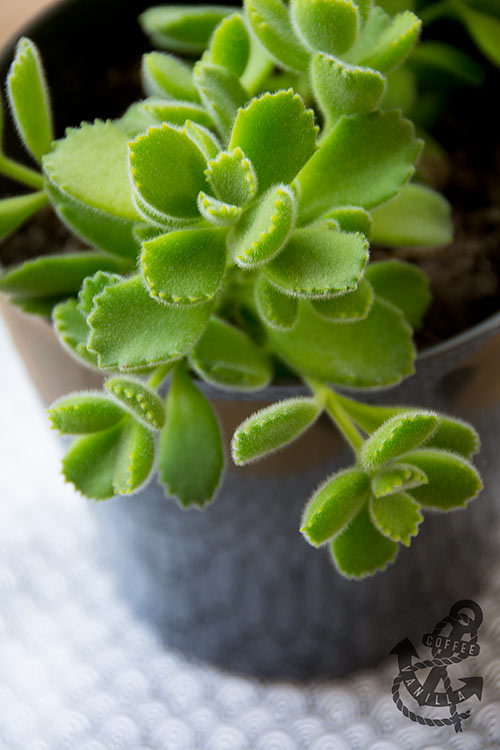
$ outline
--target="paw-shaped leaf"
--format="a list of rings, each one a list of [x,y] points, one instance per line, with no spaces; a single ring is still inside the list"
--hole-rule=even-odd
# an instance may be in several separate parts
[[[256,36],[280,67],[284,67],[297,72],[306,72],[308,67],[309,53],[295,31],[290,16],[288,6],[281,0],[245,0],[245,6],[249,22]]]
[[[220,227],[228,227],[237,223],[242,213],[242,208],[236,205],[226,203],[203,192],[199,192],[197,203],[199,211],[203,218],[215,226]]]
[[[261,275],[258,280],[255,287],[255,297],[257,308],[261,317],[268,326],[281,330],[288,330],[292,328],[296,320],[298,311],[298,303],[296,298],[286,295],[281,292],[267,280],[265,276]]]
[[[89,349],[97,355],[100,368],[106,369],[135,370],[181,358],[188,352],[203,332],[210,312],[210,303],[187,307],[176,307],[160,304],[151,297],[139,276],[134,277],[106,289],[95,298],[94,308],[88,320],[91,329],[88,344]]]
[[[326,219],[334,219],[338,224],[340,229],[346,232],[359,232],[365,235],[369,239],[371,238],[372,228],[372,219],[370,213],[364,209],[357,206],[343,206],[332,209],[319,219],[319,221]]]
[[[403,186],[398,194],[392,199],[372,210],[373,228],[373,234],[372,238],[374,242],[391,247],[399,246],[408,247],[432,247],[446,245],[452,241],[453,233],[449,203],[443,196],[427,187],[416,184],[409,184]]]
[[[97,121],[93,124],[83,123],[79,129],[67,129],[65,138],[54,143],[53,150],[43,158],[43,167],[49,182],[53,183],[62,196],[66,195],[102,212],[131,221],[140,221],[142,217],[135,206],[129,175],[127,136],[120,128],[110,122]]]
[[[371,470],[376,469],[410,451],[414,450],[428,439],[436,429],[439,420],[435,413],[422,410],[405,412],[395,416],[383,423],[381,427],[373,433],[363,445],[360,454],[360,459],[363,465]]]
[[[122,408],[105,394],[97,392],[82,392],[63,397],[53,402],[47,412],[53,427],[62,434],[80,435],[98,432],[110,429],[123,419],[124,413]]]
[[[385,299],[402,311],[410,325],[415,329],[419,328],[431,299],[429,288],[429,280],[425,273],[415,265],[397,260],[374,262],[368,266],[365,276],[373,287],[376,295]]]
[[[285,293],[304,298],[324,298],[355,289],[368,259],[368,242],[362,234],[344,233],[330,229],[309,227],[295,230],[289,239],[283,251],[266,265],[264,271],[269,280]]]
[[[130,166],[136,197],[141,208],[161,220],[163,216],[185,219],[192,219],[198,215],[197,202],[198,193],[209,189],[204,173],[206,166],[205,158],[193,141],[183,132],[165,124],[149,130],[146,134],[140,135],[130,145]]]
[[[25,195],[8,198],[0,199],[0,240],[2,240],[17,229],[29,218],[48,202],[44,191],[40,191]]]
[[[417,41],[422,24],[419,18],[409,11],[405,11],[395,16],[374,42],[373,46],[366,53],[361,55],[357,62],[361,65],[373,68],[382,72],[387,72],[401,63],[410,53]]]
[[[165,410],[162,401],[154,391],[139,380],[129,377],[117,376],[107,380],[105,386],[112,397],[129,413],[146,427],[152,430],[159,430],[163,427],[165,420]]]
[[[153,52],[144,55],[142,59],[142,80],[144,89],[148,95],[158,97],[176,100],[186,100],[194,102],[200,102],[200,97],[192,78],[192,68],[172,55],[158,52]]]
[[[237,428],[232,439],[232,454],[234,462],[238,465],[243,465],[269,454],[290,443],[302,435],[316,419],[321,411],[321,407],[314,398],[296,398],[276,403],[252,415]]]
[[[16,53],[7,77],[7,92],[14,120],[19,133],[25,146],[36,159],[40,161],[43,155],[50,151],[52,141],[54,137],[51,108],[45,76],[37,47],[29,38],[22,37],[17,44]]]
[[[224,463],[224,458],[220,430],[215,416],[209,402],[201,392],[197,389],[184,369],[177,367],[174,372],[166,403],[167,419],[160,437],[158,467],[160,480],[165,486],[167,493],[176,497],[184,507],[191,505],[203,506],[212,500],[220,481]]]
[[[214,133],[210,130],[199,124],[188,120],[183,127],[183,131],[198,148],[207,161],[216,157],[221,150],[222,147]]]
[[[90,499],[101,500],[110,498],[117,494],[130,494],[137,491],[148,479],[154,464],[155,446],[152,433],[141,424],[125,415],[122,421],[110,429],[81,437],[75,440],[63,460],[63,473],[67,481],[71,482],[83,495]]]
[[[465,458],[469,459],[480,450],[480,438],[477,432],[470,424],[459,419],[439,415],[439,422],[436,430],[426,442],[426,447],[446,450],[461,455]]]
[[[424,472],[417,467],[410,464],[402,463],[392,463],[377,471],[372,478],[372,491],[375,498],[382,498],[395,493],[406,491],[422,484],[428,484],[428,479]]]
[[[203,335],[194,347],[190,355],[190,361],[191,365],[201,378],[221,388],[248,391],[260,390],[270,382],[272,375],[272,368],[267,356],[246,334],[222,320],[212,317]]]
[[[212,299],[220,288],[224,277],[226,262],[225,231],[218,229],[192,229],[168,233],[144,243],[141,258],[141,270],[150,294],[158,301],[173,305],[192,305]]]
[[[299,95],[290,90],[273,94],[267,93],[253,100],[244,108],[239,110],[233,128],[230,143],[230,150],[239,146],[251,162],[257,175],[260,191],[265,191],[272,185],[278,183],[290,183],[302,167],[315,152],[317,128],[314,123],[313,111],[307,109]],[[283,130],[286,122],[286,138]]]
[[[158,47],[169,49],[185,54],[198,55],[204,51],[215,28],[228,15],[234,13],[235,9],[230,7],[195,5],[197,6],[168,5],[151,7],[142,13],[139,20],[144,30]]]
[[[234,119],[238,110],[249,98],[238,77],[226,68],[219,65],[211,64],[200,61],[194,67],[194,80],[202,101],[216,126],[217,131],[225,140],[229,137]]]
[[[276,350],[286,362],[303,373],[327,382],[356,387],[372,387],[397,383],[404,377],[412,373],[415,354],[411,339],[411,330],[400,312],[380,299],[375,298],[372,308],[364,320],[347,325],[326,320],[317,313],[309,302],[300,301],[298,318],[291,331],[268,330]]]
[[[415,136],[413,125],[396,111],[388,112],[376,112],[360,114],[340,119],[333,131],[322,140],[320,149],[312,157],[297,176],[301,187],[299,203],[300,214],[303,222],[311,221],[335,206],[353,205],[369,209],[395,195],[401,186],[411,175],[422,144]]]
[[[354,322],[366,318],[372,306],[374,298],[373,290],[371,286],[365,279],[361,279],[357,287],[354,291],[339,295],[333,298],[324,300],[312,300],[312,304],[317,313],[329,320],[348,323]]]
[[[478,495],[483,486],[479,474],[472,464],[461,456],[442,450],[431,448],[423,448],[419,450],[411,452],[404,456],[404,461],[416,466],[424,472],[428,479],[428,484],[419,486],[412,490],[412,496],[423,506],[445,511],[457,507],[465,507],[467,502]]]
[[[296,202],[294,192],[287,185],[278,185],[273,187],[253,205],[244,212],[237,225],[231,231],[228,236],[228,247],[236,263],[244,268],[249,268],[266,263],[280,252],[287,241],[294,226],[296,213]]]
[[[340,55],[348,50],[355,42],[358,29],[358,12],[357,5],[351,0],[291,0],[291,11],[295,27],[305,43],[313,50],[321,51],[333,55]]]
[[[227,152],[220,152],[216,158],[209,161],[206,176],[216,196],[223,201],[242,206],[257,194],[257,178],[252,165],[240,148]]]
[[[340,533],[366,502],[369,496],[370,488],[370,477],[360,469],[350,469],[338,473],[326,480],[307,503],[302,520],[301,531],[309,542],[315,546],[325,543]]]
[[[246,25],[243,19],[239,13],[234,14],[222,20],[215,30],[210,42],[209,57],[211,63],[227,68],[230,72],[239,77],[243,74],[248,62],[250,51],[250,40]]]
[[[398,551],[398,544],[378,531],[371,520],[367,504],[366,503],[348,527],[332,541],[331,552],[334,563],[340,573],[349,578],[361,579],[374,574],[377,570],[384,570],[395,558]]]
[[[141,110],[149,116],[150,121],[149,125],[153,125],[159,123],[167,123],[171,125],[183,126],[189,120],[208,128],[213,127],[212,120],[202,105],[194,102],[175,100],[167,100],[159,98],[150,97],[139,104]],[[141,133],[149,128],[147,127],[141,129]]]
[[[386,497],[370,497],[370,516],[373,523],[380,532],[394,541],[401,542],[407,546],[410,546],[410,537],[418,535],[418,526],[424,520],[419,510],[420,506],[411,495],[405,492],[399,492]]]

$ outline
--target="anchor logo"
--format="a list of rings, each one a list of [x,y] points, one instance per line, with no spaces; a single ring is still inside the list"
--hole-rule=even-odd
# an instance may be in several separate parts
[[[397,708],[410,720],[429,727],[436,726],[453,725],[456,732],[462,732],[462,722],[470,717],[470,710],[459,712],[457,706],[475,695],[480,702],[482,696],[483,678],[478,676],[458,678],[461,685],[453,687],[448,671],[449,666],[459,663],[470,657],[478,656],[480,650],[477,633],[483,619],[482,611],[478,604],[471,600],[460,600],[452,606],[447,616],[437,623],[432,633],[425,634],[422,639],[423,645],[431,649],[433,659],[421,660],[417,651],[410,639],[406,638],[401,641],[390,652],[397,655],[399,671],[393,682],[392,695]],[[449,711],[449,715],[433,718],[424,717],[410,710],[401,699],[400,691],[403,685],[419,706],[446,707]],[[416,674],[423,669],[430,670],[423,683]],[[442,682],[443,690],[438,690]]]

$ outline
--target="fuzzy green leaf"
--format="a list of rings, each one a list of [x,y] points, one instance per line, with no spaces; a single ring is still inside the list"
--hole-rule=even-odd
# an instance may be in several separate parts
[[[195,122],[205,127],[209,128],[213,126],[211,118],[201,105],[193,102],[178,100],[168,100],[152,97],[145,100],[139,105],[141,110],[148,115],[150,121],[149,125],[160,123],[167,123],[171,125],[183,126],[187,120]],[[145,127],[139,132],[143,132],[149,128]]]
[[[157,365],[181,358],[188,352],[202,333],[206,325],[210,310],[210,304],[203,304],[191,307],[174,307],[160,304],[151,297],[139,277],[135,276],[121,283],[107,288],[95,298],[93,311],[87,320],[91,328],[88,344],[89,349],[98,355],[99,366],[103,368],[138,369],[152,365]]]
[[[0,277],[0,290],[12,294],[28,297],[67,295],[76,294],[84,278],[93,274],[100,270],[121,272],[128,267],[120,259],[107,255],[95,252],[82,252],[73,254],[64,254],[52,256],[44,256],[31,260],[4,272]]]
[[[408,452],[417,448],[429,438],[436,429],[438,422],[438,418],[436,414],[426,411],[409,411],[390,418],[365,441],[360,452],[360,459],[363,465],[371,470],[376,469]],[[409,457],[407,462],[411,463]]]
[[[16,53],[7,77],[7,92],[14,120],[17,128],[25,146],[38,161],[50,150],[52,141],[54,137],[52,117],[48,91],[45,76],[37,47],[29,38],[22,37],[17,44]]]
[[[250,53],[250,38],[244,21],[239,13],[234,14],[222,20],[215,30],[210,43],[210,60],[213,64],[222,66],[238,77],[242,75],[247,65]]]
[[[410,544],[410,537],[418,535],[418,526],[424,519],[419,511],[420,505],[408,494],[404,492],[399,492],[386,497],[370,498],[370,514],[372,522],[380,532],[396,542],[400,541],[408,547]]]
[[[372,211],[373,227],[372,241],[391,247],[399,246],[408,247],[414,246],[421,247],[446,245],[452,241],[453,233],[450,206],[447,200],[437,192],[425,186],[416,184],[409,184],[403,186],[398,195]]]
[[[168,494],[176,497],[184,507],[194,504],[202,506],[211,501],[219,484],[224,465],[224,458],[220,431],[217,421],[210,404],[205,397],[194,385],[184,369],[176,367],[167,399],[167,420],[160,437],[158,468],[160,479],[165,486]]]
[[[163,427],[165,420],[165,411],[162,401],[154,391],[139,380],[129,377],[124,377],[118,376],[107,380],[105,386],[110,394],[121,406],[146,427],[152,430],[159,430]]]
[[[221,150],[221,146],[216,137],[210,130],[198,124],[191,121],[187,121],[183,129],[183,131],[198,148],[207,161],[215,157]]]
[[[106,395],[98,392],[72,393],[53,402],[47,412],[53,427],[62,434],[82,435],[110,429],[123,419],[124,415],[123,409]]]
[[[398,549],[398,544],[380,533],[372,523],[367,505],[365,505],[344,532],[335,538],[331,546],[331,552],[333,560],[339,572],[349,578],[361,579],[374,574],[378,570],[384,570],[388,564],[394,562]]]
[[[93,124],[83,123],[79,129],[67,129],[65,138],[55,142],[52,152],[46,155],[43,160],[43,166],[48,179],[62,195],[66,195],[100,211],[127,220],[136,221],[141,219],[133,200],[133,195],[129,177],[127,135],[111,122],[97,121]]]
[[[330,299],[324,300],[313,300],[312,304],[317,313],[326,319],[341,322],[351,323],[366,318],[372,306],[374,298],[373,290],[370,284],[363,278],[359,283],[355,291],[346,293]]]
[[[209,189],[204,173],[206,162],[204,156],[185,132],[164,124],[159,127],[151,128],[146,134],[140,135],[130,145],[130,165],[135,193],[140,202],[141,207],[160,219],[164,216],[186,219],[195,218],[198,214],[196,201],[198,193]]]
[[[82,494],[91,499],[102,500],[110,498],[117,494],[130,494],[138,490],[148,478],[153,466],[155,449],[154,442],[151,432],[130,417],[126,417],[117,425],[108,430],[76,439],[63,460],[63,474]]]
[[[19,297],[12,297],[9,299],[9,303],[14,305],[24,313],[36,315],[43,317],[51,317],[54,307],[62,301],[63,297],[59,296],[51,297],[30,297],[28,298],[21,296]]]
[[[312,424],[321,412],[321,408],[314,398],[296,398],[276,403],[255,413],[248,418],[236,429],[232,441],[232,454],[234,462],[238,465],[243,465],[267,455],[290,443],[302,435]]]
[[[239,146],[252,163],[258,179],[259,189],[262,193],[275,183],[290,183],[299,171],[315,152],[317,128],[314,123],[313,111],[307,109],[299,95],[290,90],[272,94],[266,93],[260,97],[252,100],[245,108],[239,110],[233,127],[230,143],[230,150]],[[282,133],[286,126],[286,138]]]
[[[284,250],[266,265],[264,272],[271,282],[284,292],[295,296],[309,298],[327,298],[339,293],[355,289],[368,259],[368,242],[362,234],[345,233],[325,228],[310,228],[294,230]]]
[[[422,484],[428,484],[428,479],[424,472],[417,467],[404,463],[393,463],[379,470],[372,478],[372,491],[375,498],[381,498],[411,489]]]
[[[338,473],[326,480],[314,494],[305,507],[301,525],[301,531],[311,545],[318,546],[326,542],[336,536],[351,520],[358,512],[369,496],[370,488],[370,477],[360,469],[350,469]]]
[[[480,450],[480,439],[478,433],[470,424],[458,419],[439,415],[439,422],[436,430],[426,443],[426,447],[447,450],[459,454],[468,459],[469,459]]]
[[[296,204],[294,192],[287,185],[278,185],[271,188],[252,207],[245,211],[237,225],[231,231],[228,236],[228,247],[236,263],[244,268],[249,268],[266,263],[278,254],[287,241],[294,226],[296,211]]]
[[[473,465],[461,456],[443,450],[422,448],[423,449],[406,454],[404,460],[424,471],[428,478],[428,484],[420,486],[412,490],[412,495],[421,505],[445,511],[457,507],[465,507],[467,502],[477,496],[482,488],[481,478]]]
[[[43,190],[25,195],[9,198],[0,199],[0,240],[2,240],[18,228],[29,218],[42,207],[47,203],[47,198]]]
[[[409,11],[404,11],[393,18],[389,26],[381,33],[373,46],[357,62],[361,65],[376,69],[384,73],[396,67],[408,56],[417,42],[422,24],[419,18]]]
[[[84,280],[78,295],[78,305],[86,320],[92,310],[94,302],[94,298],[108,287],[121,282],[123,279],[118,275],[99,271],[92,276],[88,276]]]
[[[226,260],[225,231],[218,229],[195,229],[172,232],[144,243],[141,258],[141,269],[150,294],[158,301],[176,305],[193,305],[213,299],[221,285],[225,274]]]
[[[47,180],[45,188],[53,207],[61,221],[74,233],[86,242],[100,249],[118,256],[135,260],[139,251],[139,244],[135,236],[136,222],[127,220],[105,213],[74,199],[58,190],[55,185]]]
[[[305,301],[299,302],[299,316],[292,331],[268,330],[277,352],[293,367],[306,374],[323,381],[354,387],[374,387],[394,384],[413,372],[413,361],[415,353],[411,340],[411,330],[400,312],[380,299],[375,298],[372,308],[364,320],[348,325],[327,321],[315,312],[311,304]]]
[[[495,65],[500,66],[500,17],[495,17],[487,13],[480,12],[474,8],[470,7],[465,3],[458,0],[454,4],[460,15],[467,27],[469,32],[479,48]]]
[[[267,325],[278,330],[287,330],[292,328],[297,317],[298,309],[298,303],[296,298],[283,294],[266,279],[265,276],[260,276],[255,287],[255,296],[257,308],[260,315]]]
[[[116,126],[120,128],[125,134],[131,138],[135,138],[139,134],[146,131],[150,127],[157,124],[158,120],[145,110],[142,106],[142,102],[133,102],[121,117],[114,121]],[[166,104],[165,99],[156,99],[152,98],[151,100],[161,102]],[[150,101],[149,99],[144,101]]]
[[[248,391],[260,390],[270,382],[272,375],[272,367],[266,355],[246,334],[222,320],[212,317],[202,337],[194,347],[190,355],[190,361],[191,365],[201,378],[221,388]]]
[[[225,140],[229,137],[234,119],[238,110],[250,98],[236,75],[224,67],[199,61],[194,67],[194,80],[202,101],[216,126],[216,130]]]
[[[54,327],[61,343],[65,349],[81,363],[90,368],[94,369],[98,369],[96,354],[89,352],[87,348],[87,342],[90,330],[85,316],[75,299],[70,299],[56,305],[53,309],[52,315]]]
[[[220,152],[216,158],[209,161],[206,176],[216,195],[222,201],[242,206],[257,194],[257,179],[252,164],[239,147],[229,152]]]
[[[267,51],[279,65],[288,69],[299,72],[305,72],[308,66],[309,54],[296,32],[291,21],[287,5],[280,0],[245,0],[245,6],[249,22],[255,34]]]
[[[333,207],[351,205],[369,209],[395,195],[401,186],[411,175],[422,144],[415,136],[413,125],[402,117],[398,111],[354,115],[340,119],[333,131],[321,142],[321,147],[300,172],[298,178],[301,188],[299,203],[300,214],[304,223],[315,218]]]
[[[400,309],[403,313],[411,326],[416,329],[420,326],[431,299],[428,276],[414,264],[394,260],[371,263],[366,270],[365,277],[373,287],[376,295],[385,299]]]
[[[328,122],[333,123],[343,114],[349,115],[361,112],[366,113],[371,112],[382,98],[385,88],[385,77],[378,72],[369,68],[365,68],[348,64],[328,55],[318,52],[312,57],[311,70],[311,81],[315,97]]]
[[[320,220],[327,219],[334,219],[338,224],[340,229],[346,232],[360,232],[370,239],[372,230],[372,221],[370,213],[361,207],[351,206],[345,206],[332,209],[325,214]]]
[[[358,28],[358,12],[356,4],[349,0],[291,0],[291,11],[295,27],[307,46],[313,49],[333,55],[340,55],[348,50],[355,42]]]
[[[197,203],[200,214],[208,221],[216,227],[227,227],[237,223],[242,213],[242,208],[236,205],[226,203],[204,193],[205,192],[199,192]]]
[[[199,103],[200,98],[192,77],[192,68],[174,56],[169,54],[158,52],[153,52],[144,55],[142,59],[142,80],[144,89],[149,96],[178,100],[184,100]]]
[[[150,8],[141,14],[139,20],[144,30],[151,38],[154,44],[160,47],[173,50],[180,53],[198,55],[204,51],[215,28],[228,15],[234,13],[235,9],[228,6],[194,6],[164,5]]]

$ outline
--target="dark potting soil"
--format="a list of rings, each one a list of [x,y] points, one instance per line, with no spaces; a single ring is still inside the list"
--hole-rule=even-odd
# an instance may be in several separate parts
[[[448,246],[436,249],[396,249],[372,248],[372,260],[395,257],[414,262],[426,272],[430,280],[432,300],[422,328],[417,334],[417,346],[423,348],[435,344],[463,331],[485,319],[500,309],[500,146],[493,116],[484,109],[485,93],[477,89],[464,96],[460,93],[435,134],[449,156],[447,164],[422,163],[422,171],[446,196],[452,205],[454,232],[453,242]],[[3,266],[46,254],[75,252],[86,247],[64,227],[50,208],[45,208],[0,246],[0,260]]]

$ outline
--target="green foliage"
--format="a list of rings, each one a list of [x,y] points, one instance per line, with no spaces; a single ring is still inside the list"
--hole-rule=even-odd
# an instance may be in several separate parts
[[[166,403],[167,419],[160,438],[158,466],[160,479],[165,486],[168,495],[174,495],[184,507],[191,505],[203,506],[212,500],[220,482],[224,464],[224,458],[220,431],[216,418],[208,401],[193,383],[183,367],[176,367]]]
[[[26,312],[50,315],[62,345],[81,363],[107,376],[103,392],[77,393],[56,401],[48,412],[54,428],[76,437],[63,462],[63,473],[86,497],[102,499],[139,490],[152,474],[158,437],[158,473],[165,490],[184,506],[208,504],[219,487],[224,461],[220,431],[209,401],[191,380],[190,370],[213,387],[254,393],[270,384],[277,360],[309,385],[314,396],[275,403],[248,418],[236,431],[231,445],[236,464],[251,462],[297,439],[325,410],[355,453],[355,465],[329,477],[313,495],[303,515],[302,534],[315,546],[327,543],[336,566],[345,576],[361,578],[385,567],[417,533],[423,506],[443,510],[465,505],[482,487],[470,458],[480,448],[476,430],[457,419],[402,406],[377,407],[337,395],[326,383],[358,388],[379,388],[395,384],[414,372],[413,329],[420,326],[430,300],[427,277],[413,265],[394,260],[368,264],[369,240],[388,246],[431,247],[450,242],[452,234],[448,202],[428,187],[410,183],[422,145],[402,111],[418,113],[417,82],[437,71],[451,80],[480,80],[465,54],[427,41],[410,66],[399,67],[413,49],[421,28],[410,1],[388,0],[377,6],[370,0],[244,0],[244,12],[231,7],[169,6],[152,8],[140,16],[143,27],[161,50],[143,56],[141,75],[146,98],[132,103],[117,121],[83,123],[54,143],[48,89],[37,49],[31,40],[21,39],[6,83],[14,121],[25,146],[42,165],[43,175],[0,154],[0,172],[34,191],[0,201],[0,237],[6,237],[49,201],[63,223],[90,247],[74,255],[54,254],[1,270],[0,287]],[[453,0],[455,9],[485,52],[495,59],[498,15],[481,0]],[[171,375],[166,407],[158,390]]]

